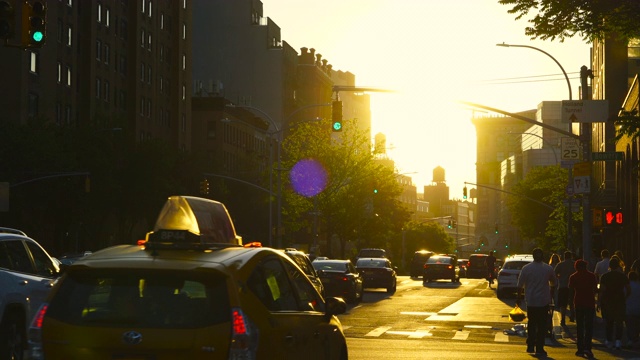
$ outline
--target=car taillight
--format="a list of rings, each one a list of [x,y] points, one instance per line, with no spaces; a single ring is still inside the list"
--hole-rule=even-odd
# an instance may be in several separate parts
[[[29,358],[36,360],[43,359],[44,357],[42,350],[42,327],[44,318],[48,307],[48,303],[43,303],[38,310],[32,320],[31,324],[29,328],[28,336],[29,350]]]
[[[251,360],[256,359],[256,351],[258,343],[258,335],[253,324],[248,317],[244,314],[242,310],[238,308],[231,309],[232,328],[231,343],[229,353],[229,360]]]
[[[454,267],[452,265],[448,265],[447,267],[448,269],[452,269]]]
[[[422,267],[425,269],[426,269],[430,266],[426,264]]]

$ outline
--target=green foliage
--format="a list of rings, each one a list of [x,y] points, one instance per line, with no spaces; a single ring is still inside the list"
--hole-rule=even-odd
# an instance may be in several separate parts
[[[507,199],[507,206],[512,216],[512,222],[518,229],[523,238],[532,240],[538,246],[544,249],[554,249],[561,248],[566,245],[567,233],[567,209],[563,203],[565,196],[565,189],[568,182],[568,172],[563,168],[556,166],[542,166],[531,169],[523,180],[516,184],[511,191],[514,195],[509,195]],[[537,200],[549,206],[540,205]]]
[[[338,134],[331,131],[330,124],[326,121],[310,123],[302,123],[295,127],[283,143],[283,149],[286,157],[282,164],[285,169],[290,169],[302,159],[313,159],[322,165],[327,175],[327,184],[323,191],[312,197],[306,197],[296,192],[289,178],[285,177],[285,203],[283,211],[285,225],[289,233],[309,229],[306,234],[317,234],[327,240],[338,236],[342,253],[347,241],[355,241],[359,247],[372,246],[386,247],[389,242],[396,239],[402,227],[409,217],[409,212],[397,199],[402,190],[396,179],[395,171],[376,162],[371,152],[370,139],[355,126],[346,121],[342,132]],[[379,190],[377,194],[373,193],[374,186]]]
[[[630,142],[634,142],[640,135],[640,117],[637,109],[630,111],[621,111],[621,113],[615,121],[616,129],[616,133],[615,140],[619,141],[626,137],[629,137]]]
[[[640,37],[640,1],[636,0],[531,0],[499,0],[499,4],[512,6],[508,13],[516,15],[516,21],[531,14],[528,22],[532,25],[525,28],[525,34],[534,39],[539,38],[543,40],[554,40],[558,38],[561,42],[576,35],[580,35],[584,40],[591,41],[595,39],[602,39],[608,34],[614,33],[624,39]]]
[[[407,254],[412,254],[416,251],[426,249],[435,253],[452,253],[455,248],[455,239],[448,234],[442,226],[434,222],[418,223],[420,222],[411,221],[405,225],[404,232],[405,248]]]

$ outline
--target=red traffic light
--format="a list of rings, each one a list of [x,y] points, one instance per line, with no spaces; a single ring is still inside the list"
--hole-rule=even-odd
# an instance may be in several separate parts
[[[604,214],[604,226],[622,226],[624,222],[624,218],[622,210],[616,209],[618,210],[615,210],[605,209]]]

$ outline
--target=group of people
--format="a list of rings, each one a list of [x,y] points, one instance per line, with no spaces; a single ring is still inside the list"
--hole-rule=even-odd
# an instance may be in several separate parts
[[[566,326],[565,320],[568,314],[569,321],[577,323],[577,356],[593,357],[592,348],[592,340],[596,311],[600,312],[605,323],[606,347],[620,349],[624,325],[626,323],[628,346],[640,347],[639,333],[640,329],[640,277],[637,259],[627,270],[623,261],[621,252],[617,251],[616,255],[610,256],[608,250],[602,250],[601,257],[591,272],[588,262],[582,259],[574,260],[571,251],[564,252],[562,261],[552,258],[548,265],[545,261],[542,249],[536,248],[533,252],[533,262],[524,266],[518,279],[518,288],[517,305],[523,294],[527,305],[528,325],[527,352],[542,356],[547,356],[544,346],[548,327],[550,308],[554,303],[561,313],[561,325]]]

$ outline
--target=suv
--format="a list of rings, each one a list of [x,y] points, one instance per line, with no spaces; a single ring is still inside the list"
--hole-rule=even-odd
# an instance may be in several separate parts
[[[356,258],[356,260],[362,258],[386,258],[386,251],[385,249],[377,248],[364,248],[359,251],[359,252]]]
[[[434,253],[426,250],[420,250],[415,252],[412,258],[410,266],[410,277],[418,277],[422,276],[424,269],[424,264],[432,254]]]
[[[498,282],[496,294],[499,299],[503,298],[508,294],[513,293],[517,291],[517,283],[519,275],[523,266],[527,265],[533,261],[533,257],[530,253],[525,255],[513,255],[506,258],[502,267],[498,273],[497,278]]]
[[[488,269],[485,263],[485,261],[488,256],[487,254],[470,254],[469,259],[466,277],[469,278],[487,278],[489,274],[488,273]]]
[[[281,251],[253,244],[237,245],[237,237],[228,229],[220,228],[222,235],[210,235],[216,228],[228,226],[217,216],[227,217],[224,213],[195,213],[194,204],[210,210],[219,205],[207,206],[208,199],[172,197],[157,221],[154,230],[139,245],[118,245],[96,252],[71,264],[53,288],[47,303],[41,306],[30,327],[31,359],[249,359],[300,359],[313,354],[314,358],[346,360],[348,355],[346,340],[340,322],[335,315],[346,312],[346,305],[342,299],[322,297],[307,277],[291,259]],[[207,236],[198,230],[207,229]],[[200,220],[210,221],[201,225]]]
[[[58,265],[40,245],[21,231],[9,228],[0,228],[0,359],[23,359],[24,352],[27,348],[27,327],[36,311],[44,301],[50,290],[52,282],[59,274]]]

